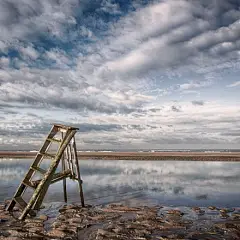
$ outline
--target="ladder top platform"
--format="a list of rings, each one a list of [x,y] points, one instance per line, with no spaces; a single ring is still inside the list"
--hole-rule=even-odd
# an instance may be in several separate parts
[[[70,126],[59,124],[55,124],[53,123],[54,126],[60,128],[68,130],[78,130],[80,129],[72,126]]]

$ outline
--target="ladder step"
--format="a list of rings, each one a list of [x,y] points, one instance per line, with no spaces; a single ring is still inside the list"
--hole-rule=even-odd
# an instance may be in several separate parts
[[[35,171],[42,173],[41,174],[45,175],[47,171],[39,167],[34,166],[30,167]]]
[[[48,141],[53,142],[61,143],[63,141],[61,139],[51,138],[47,138]]]
[[[55,124],[53,125],[59,129],[72,130],[78,130],[80,129],[75,127],[69,126],[68,126],[60,124]]]
[[[69,168],[68,170],[66,170],[63,172],[54,174],[52,179],[51,184],[52,184],[61,180],[65,178],[70,177],[72,172],[71,171]]]
[[[24,179],[22,183],[26,186],[31,188],[36,189],[37,185],[37,184],[31,181],[29,181],[26,179]]]
[[[38,153],[45,157],[47,157],[53,159],[55,158],[55,155],[47,153]]]
[[[27,207],[27,203],[25,202],[21,196],[17,197],[15,197],[14,200],[18,203],[22,210],[23,210]],[[29,214],[32,216],[36,216],[36,213],[32,210],[30,210]]]

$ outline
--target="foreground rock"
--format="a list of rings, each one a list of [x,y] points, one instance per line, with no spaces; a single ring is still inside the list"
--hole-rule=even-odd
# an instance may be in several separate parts
[[[51,225],[50,229],[46,229],[48,217],[44,215],[31,219],[29,218],[23,222],[19,221],[15,218],[19,213],[17,209],[12,216],[4,210],[4,206],[0,205],[0,239],[14,240],[25,239],[34,239],[38,240],[43,239],[93,240],[117,239],[122,240],[146,240],[150,239],[154,240],[161,239],[224,239],[235,240],[240,239],[240,216],[239,209],[218,209],[212,206],[204,210],[197,207],[192,209],[188,208],[181,209],[162,207],[130,207],[113,204],[105,207],[93,207],[89,206],[84,208],[76,205],[69,205],[62,208],[58,216]],[[218,216],[212,219],[208,216]],[[225,218],[220,217],[224,214]]]

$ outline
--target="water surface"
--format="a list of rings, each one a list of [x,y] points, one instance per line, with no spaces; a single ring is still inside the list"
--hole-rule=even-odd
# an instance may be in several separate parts
[[[229,163],[225,162],[219,162],[159,161],[155,161],[95,160],[81,160],[80,165],[86,203],[93,204],[104,204],[114,202],[121,202],[125,204],[136,205],[153,205],[157,204],[181,206],[193,206],[197,205],[202,206],[214,205],[219,206],[234,207],[239,206],[240,193],[239,189],[240,183],[240,163],[236,162]],[[31,160],[17,159],[0,159],[0,202],[12,197],[20,182],[31,164]],[[44,203],[63,202],[62,182],[58,182],[51,186],[45,198]],[[79,202],[78,186],[76,182],[69,180],[67,182],[69,202]]]

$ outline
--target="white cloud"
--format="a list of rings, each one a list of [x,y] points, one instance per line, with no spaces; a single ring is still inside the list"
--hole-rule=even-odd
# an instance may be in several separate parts
[[[19,52],[21,53],[24,58],[28,57],[34,60],[36,60],[39,56],[39,55],[38,51],[33,48],[34,47],[28,46],[26,47],[21,47],[19,48]]]
[[[228,87],[236,87],[240,86],[240,81],[237,81],[227,86]]]
[[[5,57],[1,57],[0,60],[0,67],[8,67],[10,62],[9,58]]]
[[[186,90],[197,89],[199,88],[211,86],[213,83],[210,81],[189,81],[191,82],[180,84],[179,86],[179,90]]]

